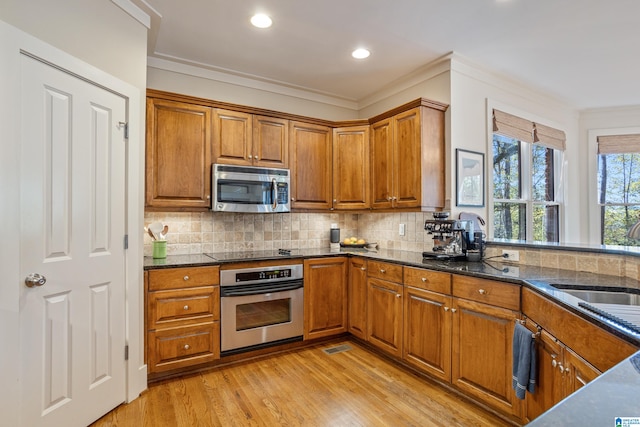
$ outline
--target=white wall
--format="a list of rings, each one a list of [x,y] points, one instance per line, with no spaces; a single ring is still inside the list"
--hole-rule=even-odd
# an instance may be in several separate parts
[[[578,134],[578,111],[561,101],[518,83],[492,73],[468,62],[463,58],[457,57],[452,59],[450,116],[451,122],[451,144],[448,161],[448,170],[447,197],[450,201],[454,215],[461,211],[472,211],[487,219],[487,226],[490,227],[490,213],[489,204],[491,153],[490,145],[492,132],[491,111],[495,108],[533,120],[565,131],[567,138],[563,190],[565,205],[564,219],[562,223],[567,243],[579,243],[584,241],[581,231],[582,221],[580,210],[583,195],[578,191],[573,191],[580,186],[580,165],[577,159],[580,148]],[[486,180],[485,208],[455,208],[455,177],[455,151],[458,148],[485,153]]]

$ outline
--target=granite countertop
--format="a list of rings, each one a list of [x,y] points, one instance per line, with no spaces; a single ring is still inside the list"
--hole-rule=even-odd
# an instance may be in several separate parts
[[[421,252],[390,250],[343,249],[339,251],[318,248],[293,250],[290,256],[284,257],[276,251],[263,251],[251,253],[252,259],[240,259],[245,253],[229,254],[206,254],[170,256],[160,260],[144,257],[144,270],[162,268],[214,265],[244,261],[278,259],[302,259],[320,257],[353,255],[410,266],[520,284],[547,296],[564,307],[640,348],[640,335],[578,306],[581,300],[551,286],[552,284],[585,285],[596,287],[614,287],[632,289],[639,289],[638,281],[629,278],[566,270],[501,263],[501,258],[486,259],[482,262],[446,261],[435,259],[424,259]],[[640,355],[639,351],[565,399],[532,422],[532,426],[582,425],[614,426],[616,417],[640,417]]]

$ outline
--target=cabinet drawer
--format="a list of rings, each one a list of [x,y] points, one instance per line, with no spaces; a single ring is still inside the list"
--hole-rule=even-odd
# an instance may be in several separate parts
[[[150,292],[148,297],[149,301],[148,325],[149,329],[153,329],[182,326],[198,323],[208,322],[219,320],[219,287],[207,286],[198,288],[179,290]]]
[[[403,267],[401,265],[376,261],[368,260],[368,276],[377,278],[389,281],[398,283],[402,283],[402,271]]]
[[[520,285],[490,280],[458,275],[453,275],[452,283],[453,295],[457,297],[488,304],[513,310],[520,310]]]
[[[213,361],[220,358],[220,334],[219,321],[206,324],[149,332],[148,339],[149,373],[160,372]]]
[[[443,294],[450,295],[451,293],[451,274],[447,273],[409,267],[404,267],[404,283],[405,285],[427,290]]]
[[[200,286],[215,285],[219,284],[219,266],[213,266],[209,267],[176,268],[152,270],[149,271],[149,291],[172,289],[187,288]]]

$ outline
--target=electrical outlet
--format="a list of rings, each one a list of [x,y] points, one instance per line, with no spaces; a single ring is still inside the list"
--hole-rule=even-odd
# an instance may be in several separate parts
[[[405,234],[405,225],[406,224],[403,223],[399,224],[399,234],[400,236],[404,236]]]
[[[511,266],[504,268],[503,273],[504,276],[515,277],[519,277],[519,267],[514,266]]]
[[[502,254],[505,259],[512,262],[519,262],[519,251],[517,250],[502,250]]]

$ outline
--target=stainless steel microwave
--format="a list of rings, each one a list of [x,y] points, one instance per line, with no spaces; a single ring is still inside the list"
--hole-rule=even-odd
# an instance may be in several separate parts
[[[290,212],[290,171],[287,169],[256,167],[214,164],[212,174],[212,210],[222,212],[267,213]]]

